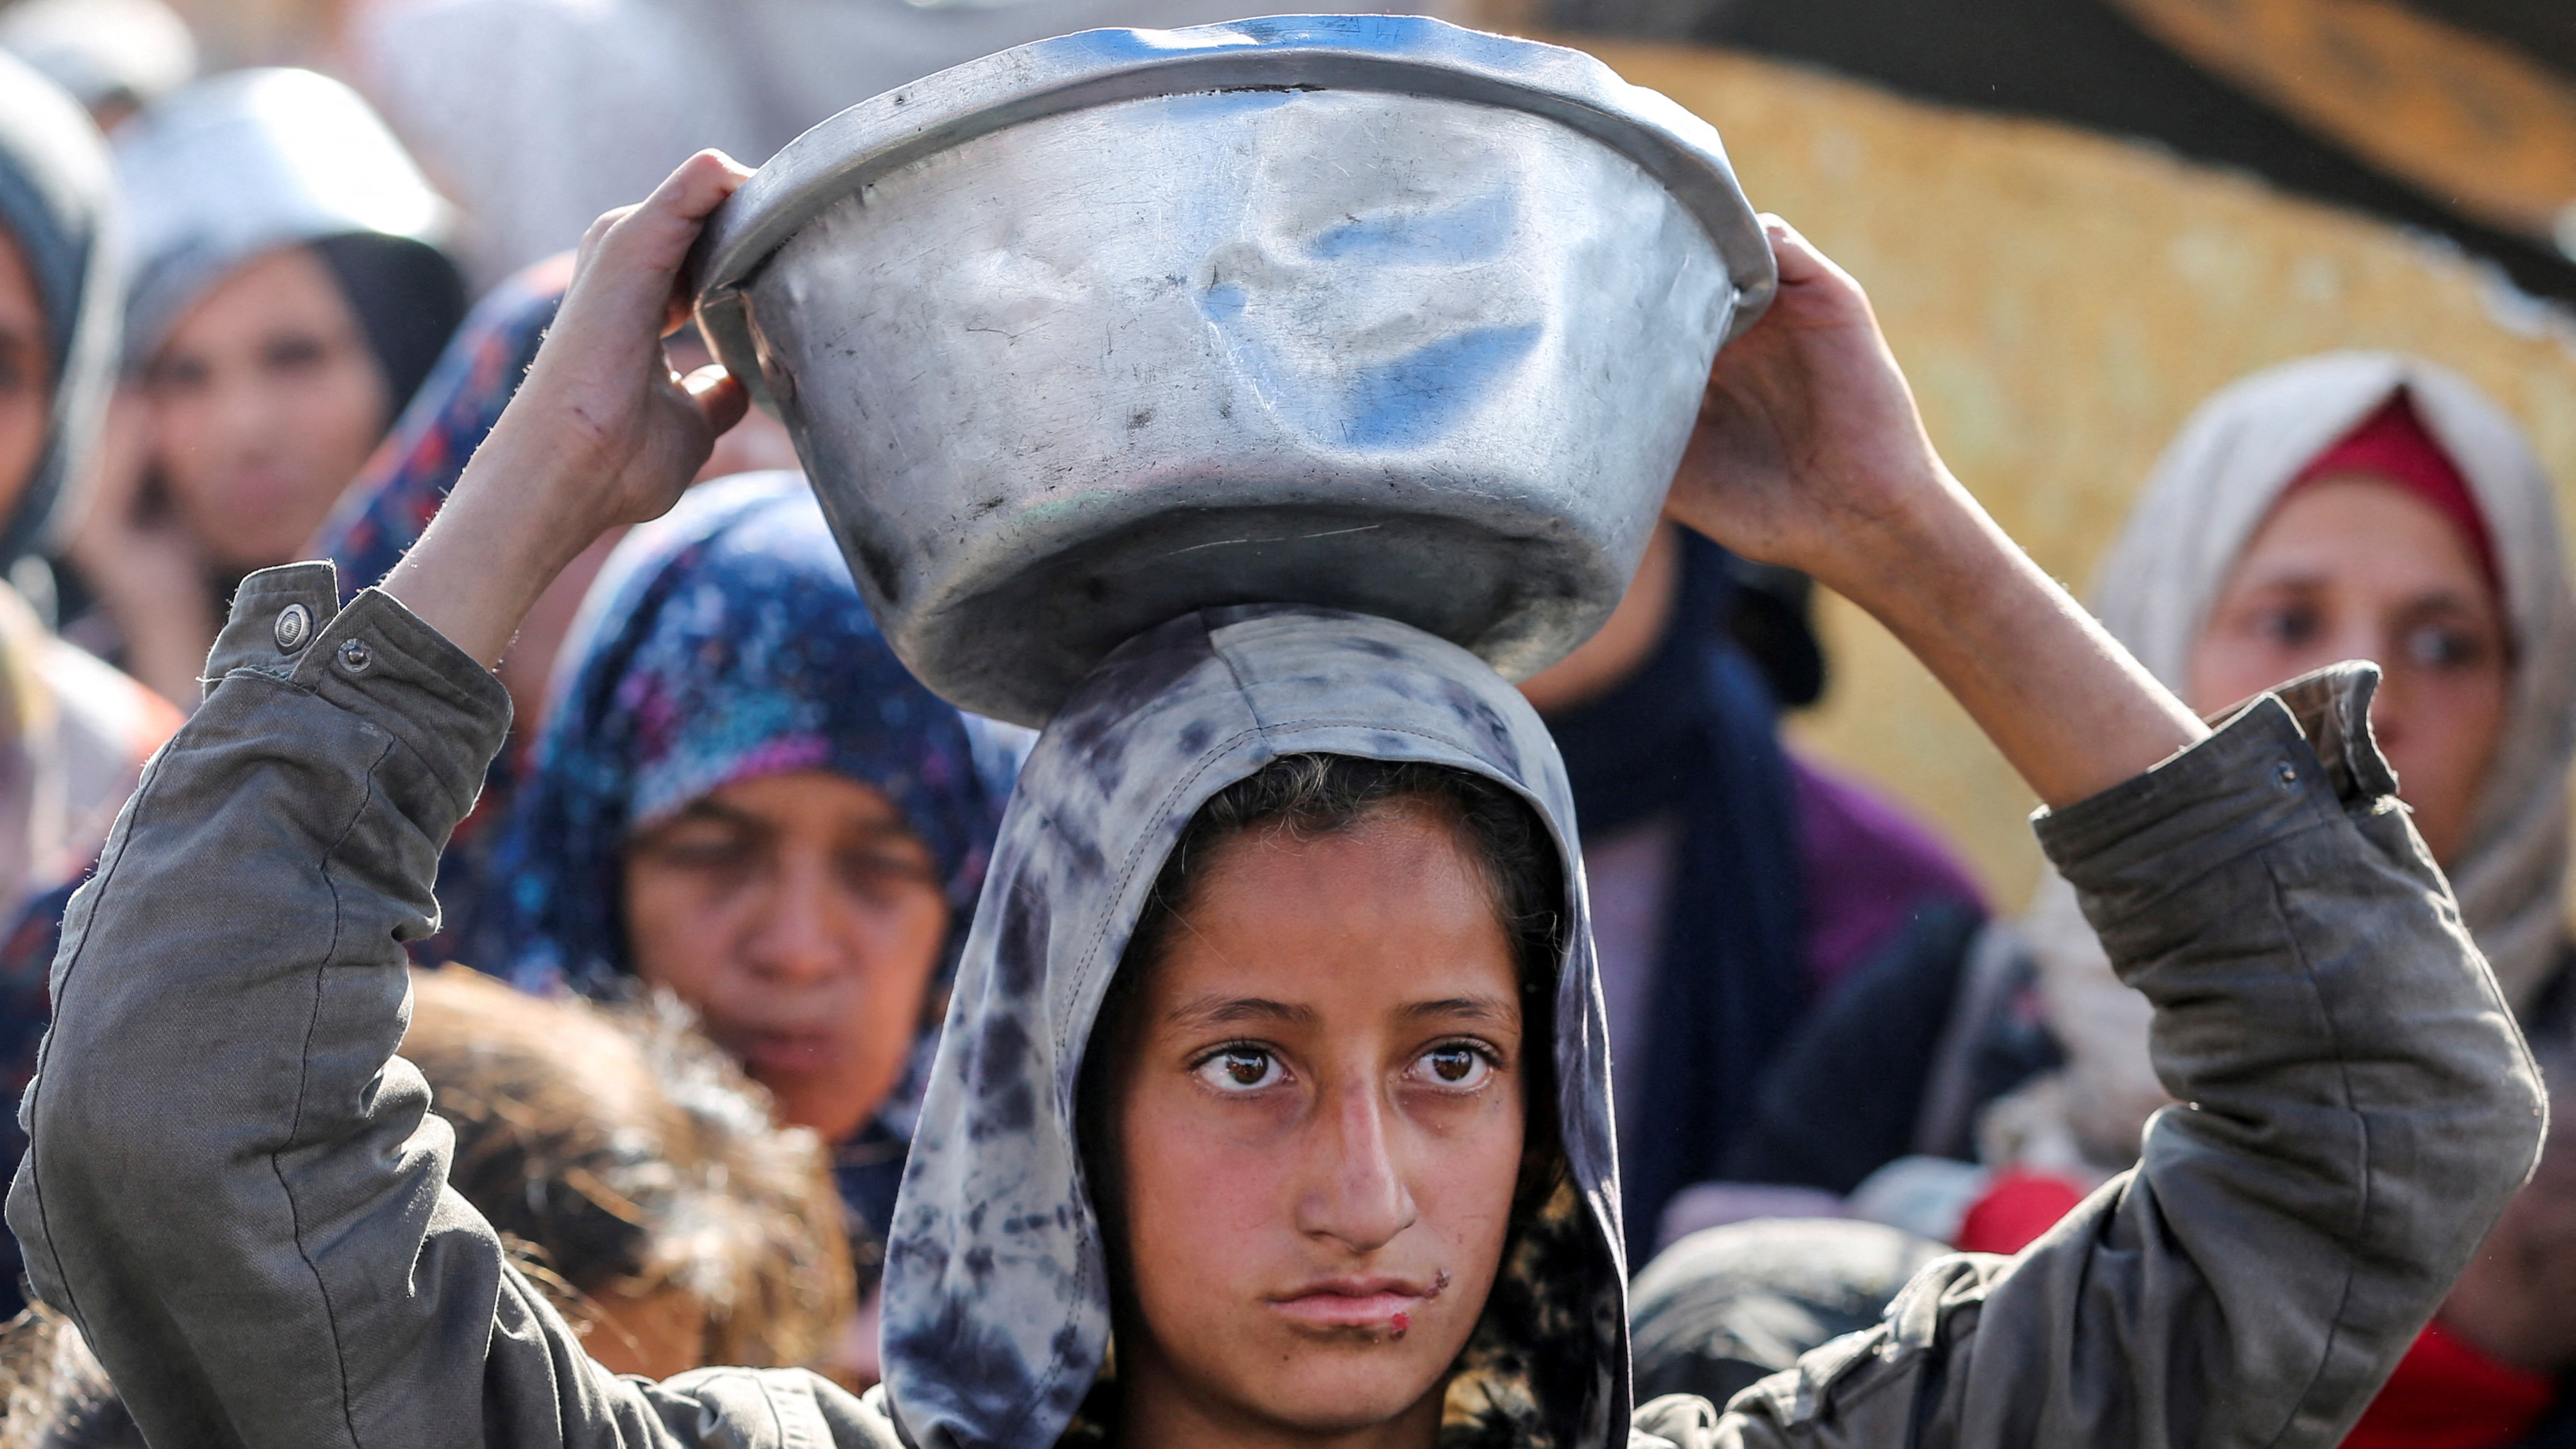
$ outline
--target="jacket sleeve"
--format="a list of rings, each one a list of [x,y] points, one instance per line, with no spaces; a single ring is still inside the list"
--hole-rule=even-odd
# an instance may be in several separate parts
[[[2176,1102],[2149,1124],[2140,1161],[2015,1259],[1957,1256],[1931,1264],[1900,1294],[1880,1328],[1831,1343],[1737,1397],[1714,1439],[1724,1444],[1992,1449],[2021,1445],[2334,1446],[2362,1411],[2532,1167],[2546,1120],[2537,1075],[2490,972],[2465,933],[2446,884],[2415,835],[2366,726],[2375,668],[2346,664],[2262,698],[2199,745],[2138,778],[2037,822],[2043,846],[2078,893],[2115,966],[2154,1006],[2153,1059]]]
[[[167,1445],[495,1445],[657,1446],[855,1442],[833,1428],[857,1421],[858,1403],[810,1375],[719,1370],[657,1385],[608,1375],[506,1260],[492,1228],[445,1183],[452,1140],[417,1070],[394,1055],[409,1016],[404,942],[432,929],[434,864],[506,732],[509,704],[495,679],[391,598],[370,590],[341,612],[329,565],[299,565],[257,573],[244,583],[208,671],[219,679],[199,712],[153,760],[68,916],[52,979],[55,1021],[20,1113],[32,1139],[7,1205],[38,1294],[77,1321],[151,1443]]]

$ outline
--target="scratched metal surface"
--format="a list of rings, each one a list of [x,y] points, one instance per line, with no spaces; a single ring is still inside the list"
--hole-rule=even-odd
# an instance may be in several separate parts
[[[1769,256],[1711,132],[1580,55],[1424,21],[1337,17],[1163,33],[1095,32],[1005,53],[854,109],[793,145],[719,222],[703,256],[701,313],[730,364],[758,366],[890,640],[926,683],[967,709],[1038,724],[1103,654],[1144,629],[1196,607],[1270,601],[1340,606],[1391,617],[1460,643],[1514,678],[1546,666],[1590,634],[1621,594],[1679,456],[1714,349],[1769,296]],[[1209,57],[1235,67],[1210,86]]]

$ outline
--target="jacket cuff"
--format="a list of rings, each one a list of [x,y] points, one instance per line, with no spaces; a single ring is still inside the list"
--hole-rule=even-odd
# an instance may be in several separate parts
[[[2210,872],[2295,834],[2341,818],[2349,808],[2373,812],[2398,809],[2395,778],[2370,735],[2367,713],[2380,676],[2375,664],[2350,662],[2314,672],[2237,708],[2209,737],[2138,776],[2065,809],[2037,814],[2033,825],[2050,860],[2083,897],[2098,929],[2152,905]]]
[[[244,579],[209,659],[208,698],[245,672],[286,682],[376,724],[410,749],[449,798],[457,819],[470,809],[488,766],[507,736],[511,718],[510,699],[496,676],[391,596],[374,587],[362,591],[344,608],[340,606],[335,567],[326,561],[265,568]]]

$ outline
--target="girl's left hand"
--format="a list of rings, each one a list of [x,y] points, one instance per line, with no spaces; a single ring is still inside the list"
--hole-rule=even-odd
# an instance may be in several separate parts
[[[682,379],[670,371],[661,340],[688,315],[679,272],[706,219],[751,173],[720,152],[704,151],[682,164],[645,202],[600,217],[582,243],[574,281],[523,386],[465,470],[430,528],[385,581],[385,589],[487,666],[498,660],[534,600],[562,568],[609,528],[656,518],[669,509],[705,462],[716,438],[742,418],[749,400],[741,384],[712,363]]]
[[[1922,533],[1975,506],[1948,474],[1928,439],[1907,385],[1859,284],[1777,216],[1762,218],[1778,267],[1778,293],[1760,321],[1718,354],[1688,450],[1668,495],[1667,514],[1748,558],[1794,567],[1847,594],[1864,590],[1892,562],[1901,564],[1922,548]]]

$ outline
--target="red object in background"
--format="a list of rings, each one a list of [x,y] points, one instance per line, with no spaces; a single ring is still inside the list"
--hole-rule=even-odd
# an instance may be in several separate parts
[[[2384,1388],[2344,1442],[2343,1449],[2497,1449],[2521,1441],[2554,1405],[2557,1387],[2551,1378],[2498,1363],[2435,1324],[2427,1327],[2408,1351]]]
[[[2056,1177],[2011,1167],[2000,1174],[1986,1191],[1965,1213],[1954,1245],[1964,1251],[2012,1254],[2036,1240],[2081,1202],[2084,1195],[2074,1184]]]

